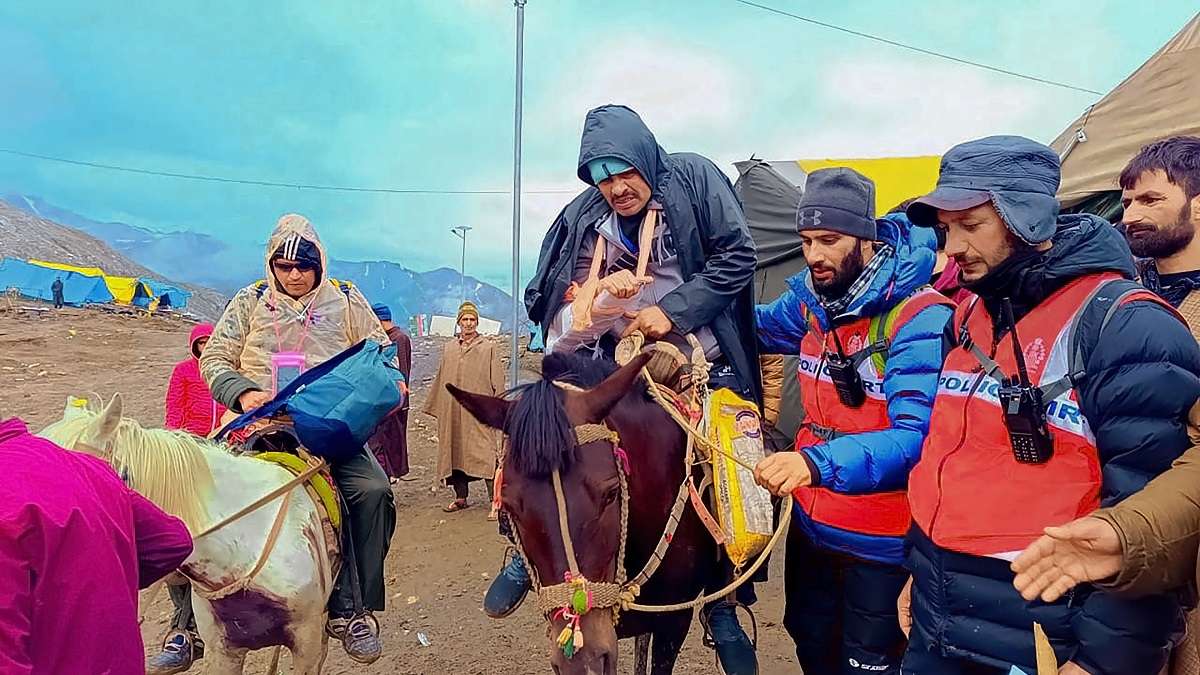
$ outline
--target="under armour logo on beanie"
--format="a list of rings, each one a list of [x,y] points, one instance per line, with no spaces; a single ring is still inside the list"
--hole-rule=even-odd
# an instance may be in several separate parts
[[[799,211],[797,223],[799,229],[820,229],[822,224],[822,211],[818,209],[804,209]]]
[[[863,239],[872,240],[876,239],[875,210],[875,185],[870,179],[851,169],[843,167],[833,167],[814,171],[808,175],[804,191],[797,208],[797,231],[819,229],[832,231]]]

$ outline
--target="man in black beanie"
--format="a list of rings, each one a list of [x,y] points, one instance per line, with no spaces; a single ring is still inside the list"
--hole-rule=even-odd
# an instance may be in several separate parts
[[[941,361],[941,331],[952,314],[951,302],[928,286],[935,259],[935,236],[925,228],[913,228],[902,212],[875,221],[875,189],[871,180],[847,168],[828,168],[811,173],[797,211],[797,225],[809,269],[788,280],[789,290],[772,303],[757,307],[758,337],[762,353],[799,355],[800,398],[806,415],[792,452],[780,452],[761,461],[755,471],[757,481],[775,494],[796,500],[785,565],[786,610],[784,620],[805,675],[835,675],[858,672],[897,674],[905,640],[898,627],[896,601],[905,583],[903,539],[910,523],[905,490],[909,468],[915,464],[926,434]]]

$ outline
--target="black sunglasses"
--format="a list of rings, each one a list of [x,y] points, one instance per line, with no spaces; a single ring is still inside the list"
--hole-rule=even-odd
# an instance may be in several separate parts
[[[298,270],[301,272],[307,272],[315,270],[316,266],[307,262],[285,262],[280,260],[272,261],[273,268],[277,271],[284,274],[289,274],[294,270]]]

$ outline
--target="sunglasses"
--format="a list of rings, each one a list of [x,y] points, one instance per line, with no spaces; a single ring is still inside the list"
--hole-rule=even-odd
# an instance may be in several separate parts
[[[282,274],[290,274],[292,271],[297,270],[303,273],[313,271],[317,268],[313,265],[306,262],[295,262],[273,261],[272,265],[275,270]]]

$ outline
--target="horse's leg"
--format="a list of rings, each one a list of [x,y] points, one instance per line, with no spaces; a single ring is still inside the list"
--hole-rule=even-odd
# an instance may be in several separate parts
[[[293,661],[293,672],[304,675],[319,675],[327,655],[328,636],[324,629],[324,614],[318,614],[305,620],[300,624],[293,624],[294,645],[292,649]]]
[[[248,653],[248,649],[240,648],[232,648],[222,643],[214,644],[206,644],[205,656],[203,662],[207,666],[206,675],[243,675],[244,663]]]
[[[652,660],[651,675],[671,675],[678,656],[691,626],[693,615],[691,611],[662,614],[654,632],[651,646]]]

